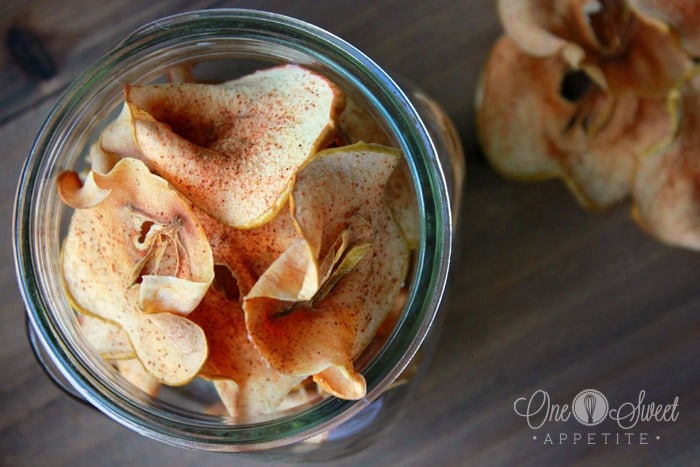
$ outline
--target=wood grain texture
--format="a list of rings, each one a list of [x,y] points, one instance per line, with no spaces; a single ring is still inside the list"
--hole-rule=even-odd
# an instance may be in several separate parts
[[[434,97],[455,121],[466,149],[468,173],[460,216],[459,249],[454,258],[450,289],[443,307],[444,325],[433,363],[402,417],[366,450],[332,465],[700,465],[700,385],[699,254],[660,246],[635,227],[624,204],[600,215],[582,211],[560,183],[520,184],[500,180],[480,158],[474,134],[473,93],[482,63],[500,30],[491,0],[413,2],[399,1],[244,1],[98,2],[83,0],[6,1],[0,7],[0,29],[18,24],[35,32],[57,63],[57,75],[46,81],[27,75],[11,59],[5,47],[0,52],[0,145],[5,169],[0,173],[0,212],[8,227],[0,232],[0,284],[4,306],[0,326],[0,466],[66,465],[129,466],[166,465],[175,466],[268,465],[253,457],[185,451],[145,439],[64,396],[49,383],[34,360],[25,338],[23,309],[15,281],[9,228],[15,187],[23,161],[47,112],[70,80],[138,25],[164,15],[197,8],[248,7],[285,13],[310,21],[350,41],[391,71],[407,76]],[[679,419],[671,423],[644,422],[632,431],[649,433],[648,445],[542,445],[545,433],[617,431],[609,421],[594,429],[586,429],[572,420],[532,431],[513,411],[513,401],[538,389],[547,390],[555,403],[569,403],[576,393],[589,387],[601,390],[613,405],[635,400],[643,388],[649,400],[667,403],[679,396]]]

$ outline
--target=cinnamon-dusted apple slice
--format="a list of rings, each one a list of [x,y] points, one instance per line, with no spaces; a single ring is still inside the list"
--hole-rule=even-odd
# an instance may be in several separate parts
[[[111,154],[115,154],[122,158],[130,157],[140,159],[142,155],[138,146],[136,143],[130,111],[127,104],[125,103],[117,117],[104,129],[99,138],[100,147],[105,151]]]
[[[75,172],[63,172],[58,179],[59,192],[65,203],[75,208],[63,246],[62,267],[66,288],[77,309],[117,324],[126,332],[137,356],[149,372],[160,381],[172,385],[184,384],[194,377],[204,361],[207,351],[206,341],[200,328],[180,314],[190,313],[203,297],[213,278],[212,253],[204,233],[187,202],[161,178],[150,173],[143,163],[134,159],[123,159],[107,174],[89,173],[83,185]]]
[[[562,177],[582,205],[590,209],[602,209],[626,197],[630,191],[637,157],[672,133],[672,122],[664,99],[643,99],[630,94],[616,96],[602,90],[583,73],[572,71],[560,56],[537,58],[525,53],[508,37],[502,37],[494,46],[483,72],[477,94],[477,128],[482,149],[493,167],[505,177],[523,180],[539,180],[554,177]]]
[[[251,289],[257,280],[277,258],[287,250],[292,243],[300,239],[288,208],[284,209],[272,220],[258,227],[247,229],[240,229],[228,226],[195,207],[195,212],[206,234],[212,249],[214,261],[217,269],[226,268],[235,280],[235,286],[240,295],[241,300]]]
[[[420,235],[419,218],[416,202],[416,195],[409,167],[405,158],[401,158],[399,165],[392,174],[388,182],[386,191],[387,201],[396,219],[403,231],[411,248],[415,248],[418,244]],[[353,100],[348,98],[346,102],[346,107],[340,115],[338,123],[344,139],[351,144],[362,142],[391,146],[391,139],[384,129],[369,113]]]
[[[274,272],[275,278],[268,281],[267,272],[259,280],[268,282],[264,293],[258,293],[257,284],[245,299],[243,307],[249,336],[262,355],[272,367],[287,375],[312,376],[325,391],[342,398],[355,399],[363,397],[366,391],[364,377],[355,371],[353,361],[368,344],[389,311],[404,281],[408,262],[407,244],[386,203],[385,192],[387,181],[398,163],[400,155],[397,151],[382,146],[361,144],[322,151],[297,174],[291,198],[292,213],[306,246],[306,251],[295,244],[297,258],[293,260],[282,258],[282,266],[273,264],[269,271]],[[285,289],[275,295],[273,284],[278,283],[281,290],[285,288],[285,277],[310,277],[298,298],[312,297],[295,301],[278,299],[288,293]]]
[[[245,419],[256,415],[268,413],[276,409],[290,391],[302,381],[304,377],[284,375],[269,366],[248,338],[243,311],[237,297],[227,295],[226,291],[213,286],[189,317],[203,329],[207,337],[209,349],[208,357],[200,372],[200,376],[213,380],[221,398],[230,415]]]
[[[236,80],[218,85],[187,83],[127,87],[125,99],[131,113],[136,142],[149,165],[199,207],[225,224],[242,228],[251,228],[270,220],[285,205],[293,175],[304,162],[334,136],[337,116],[344,105],[344,95],[324,77],[298,66],[286,65],[256,72]]]
[[[669,144],[640,158],[634,186],[633,197],[634,204],[633,215],[643,229],[658,239],[669,244],[693,249],[700,250],[700,67],[694,73],[671,99],[671,104],[678,119],[678,130]]]
[[[121,110],[117,117],[106,126],[99,136],[97,141],[90,146],[87,160],[90,164],[91,170],[102,173],[108,173],[121,158],[130,157],[144,159],[136,143],[130,111],[126,103],[121,106]],[[191,63],[171,68],[168,72],[168,76],[171,82],[194,82]]]

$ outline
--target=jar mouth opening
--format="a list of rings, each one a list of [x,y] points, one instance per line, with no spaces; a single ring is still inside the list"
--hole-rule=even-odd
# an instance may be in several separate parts
[[[137,30],[71,83],[47,118],[25,164],[17,190],[14,217],[14,253],[18,281],[32,328],[62,374],[86,400],[110,417],[136,431],[168,443],[212,450],[257,450],[288,444],[315,435],[353,416],[376,399],[410,362],[431,326],[445,287],[451,249],[451,215],[444,177],[428,133],[408,98],[384,71],[357,49],[330,33],[299,20],[272,13],[251,10],[229,9],[190,12],[160,19]],[[417,196],[422,229],[406,308],[387,342],[362,372],[367,381],[367,397],[356,402],[331,398],[250,424],[231,424],[220,418],[196,414],[142,395],[138,396],[103,366],[76,337],[75,326],[64,319],[72,312],[63,293],[57,266],[62,232],[60,203],[55,186],[56,174],[83,159],[75,147],[86,147],[90,136],[117,106],[123,85],[152,80],[174,65],[191,60],[212,62],[231,57],[245,60],[300,64],[321,72],[345,90],[351,90],[376,113],[408,161]]]

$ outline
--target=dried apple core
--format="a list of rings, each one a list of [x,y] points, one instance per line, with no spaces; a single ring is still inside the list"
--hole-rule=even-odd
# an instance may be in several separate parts
[[[76,311],[86,340],[128,380],[149,394],[156,395],[161,384],[180,386],[198,377],[211,381],[227,414],[244,420],[325,395],[355,400],[365,396],[366,384],[357,361],[381,346],[404,304],[410,252],[418,243],[418,219],[411,176],[400,152],[388,146],[392,140],[369,114],[325,77],[298,65],[271,67],[223,84],[176,83],[126,87],[123,109],[90,147],[88,173],[62,172],[57,183],[63,201],[75,209],[63,246],[62,267],[67,294]],[[188,81],[191,69],[170,75]]]

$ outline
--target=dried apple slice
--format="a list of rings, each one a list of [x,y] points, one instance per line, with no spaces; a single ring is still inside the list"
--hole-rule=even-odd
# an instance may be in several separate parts
[[[608,84],[608,89],[617,95],[631,92],[643,97],[661,98],[666,97],[667,93],[679,83],[692,67],[692,59],[678,46],[676,38],[655,26],[642,21],[637,21],[636,32],[622,55],[618,58],[603,61],[600,66]]]
[[[349,145],[360,142],[379,144],[387,146],[391,146],[391,141],[388,135],[382,126],[363,108],[352,99],[347,98],[345,107],[338,119],[338,125],[342,135]]]
[[[395,218],[404,234],[409,247],[412,250],[417,247],[420,239],[420,218],[416,201],[416,194],[409,166],[405,158],[402,158],[400,163],[389,179],[386,191],[387,201]]]
[[[642,228],[658,239],[669,244],[694,249],[700,251],[700,68],[694,73],[672,98],[671,103],[678,116],[678,130],[669,144],[640,158],[634,186],[633,197],[634,202],[633,215]]]
[[[99,141],[101,148],[105,151],[109,153],[117,154],[121,157],[142,158],[142,155],[136,142],[132,124],[131,115],[128,105],[125,103],[117,117],[104,129],[100,136]]]
[[[131,119],[131,115],[127,106],[123,105],[120,112],[115,119],[108,124],[100,134],[97,141],[90,146],[89,152],[87,160],[90,164],[90,168],[95,172],[105,174],[112,170],[112,169],[121,158],[130,158],[143,159],[135,140]]]
[[[289,302],[308,300],[316,293],[320,284],[320,275],[317,263],[309,248],[307,241],[302,238],[298,238],[295,242],[277,258],[256,282],[246,296],[247,298],[266,297]]]
[[[494,46],[483,72],[477,93],[477,129],[482,149],[492,166],[505,177],[523,180],[538,180],[554,177],[562,177],[582,205],[591,209],[605,208],[627,196],[630,191],[637,157],[672,133],[672,122],[664,99],[643,99],[630,94],[615,96],[600,89],[583,74],[571,70],[561,57],[536,58],[524,53],[509,37],[502,37]]]
[[[678,38],[684,50],[694,57],[700,57],[700,30],[698,26],[700,22],[700,4],[695,0],[628,0],[628,4],[637,14],[645,19],[654,23],[660,30],[671,29]]]
[[[316,258],[310,248],[308,241],[304,238],[297,238],[263,273],[246,296],[246,298],[265,297],[288,302],[313,302],[322,299],[342,276],[354,268],[368,250],[370,245],[360,242],[350,247],[351,237],[351,229],[342,231],[320,262]],[[359,219],[355,221],[351,218],[349,224],[361,225],[365,219]],[[369,237],[368,234],[357,238]]]
[[[618,95],[628,91],[644,97],[663,97],[669,89],[675,85],[689,69],[691,62],[677,46],[673,38],[662,29],[639,19],[629,8],[626,2],[614,2],[599,0],[499,0],[498,4],[500,18],[505,30],[522,51],[536,57],[560,57],[570,68],[584,71],[600,88]]]
[[[142,363],[137,359],[127,335],[118,325],[90,315],[81,313],[78,317],[82,334],[103,359],[112,362],[122,376],[133,385],[152,396],[156,396],[160,388],[160,382],[146,371]]]
[[[106,320],[82,313],[78,317],[82,334],[103,359],[112,362],[123,377],[138,388],[152,396],[156,396],[160,388],[160,382],[146,371],[142,363],[137,359],[128,337],[121,327]]]
[[[126,102],[130,110],[136,141],[147,163],[199,207],[227,225],[251,229],[269,220],[285,205],[292,178],[297,169],[334,135],[337,115],[345,104],[343,94],[324,77],[298,66],[288,65],[264,70],[221,85],[187,83],[126,87]]]
[[[237,299],[228,297],[223,291],[211,288],[197,308],[192,313],[189,318],[203,329],[207,337],[209,348],[209,355],[200,372],[201,376],[213,380],[221,398],[230,415],[244,418],[271,412],[277,408],[291,390],[302,381],[304,377],[283,375],[269,366],[248,338],[243,311]]]
[[[226,267],[234,279],[242,297],[248,294],[255,282],[275,260],[289,248],[293,242],[298,241],[299,236],[288,209],[284,209],[272,220],[258,227],[250,229],[240,229],[228,226],[210,216],[200,209],[194,208],[197,217],[202,225],[211,246],[215,264],[219,267]]]
[[[91,170],[101,173],[108,173],[120,159],[128,157],[144,159],[137,144],[135,138],[131,115],[128,107],[125,103],[117,117],[108,124],[100,134],[97,142],[91,145],[87,159],[90,164]],[[194,82],[191,72],[192,65],[183,65],[170,69],[168,74],[171,82]]]
[[[98,141],[90,146],[89,152],[86,160],[90,165],[90,169],[96,172],[105,174],[108,173],[121,158],[119,155],[105,151]]]
[[[515,41],[522,50],[534,56],[545,57],[561,54],[566,62],[576,69],[580,66],[585,57],[586,53],[582,46],[578,44],[569,36],[572,32],[568,21],[574,22],[577,18],[569,16],[571,12],[569,8],[573,2],[569,1],[556,3],[551,0],[498,0],[498,11],[500,20],[509,36]]]
[[[135,354],[128,337],[118,325],[84,313],[78,315],[81,332],[88,342],[95,350],[101,356],[106,360],[114,360],[134,358]]]
[[[161,383],[147,371],[141,362],[136,358],[130,359],[122,359],[115,362],[116,367],[122,376],[128,381],[136,387],[151,396],[155,397],[160,392]]]
[[[416,195],[409,167],[406,159],[402,158],[400,164],[390,177],[386,191],[387,201],[396,219],[403,231],[411,250],[417,246],[420,234],[419,217],[416,202]],[[346,107],[340,115],[338,123],[344,138],[351,144],[362,142],[391,146],[391,139],[381,125],[353,100],[348,98],[346,102]]]
[[[387,205],[384,194],[388,180],[399,161],[401,155],[393,149],[375,145],[357,144],[321,152],[297,174],[291,198],[292,213],[307,248],[308,267],[314,269],[317,291],[323,291],[322,297],[312,294],[311,300],[295,301],[280,300],[271,293],[265,296],[251,294],[245,298],[243,307],[249,336],[262,355],[272,367],[286,374],[301,376],[314,375],[314,379],[328,392],[342,398],[355,399],[363,397],[366,389],[364,378],[354,370],[353,360],[368,344],[389,311],[404,281],[408,262],[408,252],[406,242]],[[284,277],[300,274],[299,261],[288,261],[287,275],[282,267],[274,274]],[[331,290],[323,290],[327,279],[335,282]],[[332,264],[330,275],[323,271],[324,264]],[[338,243],[344,235],[349,238]],[[333,271],[343,271],[334,276]]]
[[[207,347],[202,330],[188,319],[177,315],[191,312],[206,292],[213,278],[213,264],[210,246],[188,203],[161,178],[150,173],[141,161],[123,158],[107,175],[90,171],[83,185],[75,172],[63,172],[58,179],[59,194],[66,203],[75,208],[63,247],[62,266],[67,290],[77,308],[119,325],[127,334],[137,356],[149,372],[160,381],[172,385],[183,384],[193,378],[206,357]]]

